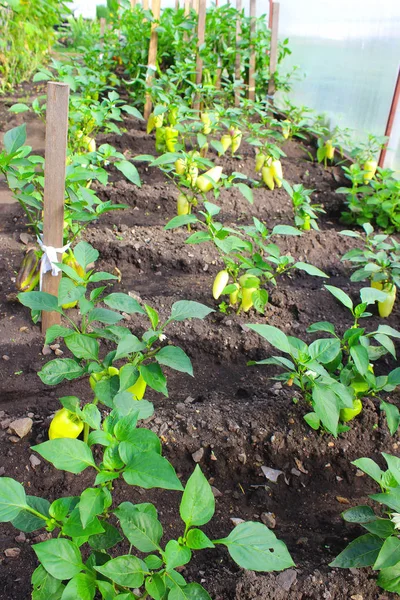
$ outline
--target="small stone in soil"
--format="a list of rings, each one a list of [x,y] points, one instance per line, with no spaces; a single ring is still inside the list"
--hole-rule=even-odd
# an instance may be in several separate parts
[[[221,497],[223,495],[222,492],[221,493],[219,489],[214,486],[211,486],[211,489],[213,494],[215,498]]]
[[[32,467],[34,469],[41,464],[41,460],[36,456],[32,454],[29,458],[30,463]]]
[[[42,352],[42,355],[47,356],[51,354],[52,352],[50,346],[46,345],[42,348],[41,354]]]
[[[236,526],[240,524],[240,523],[244,523],[246,521],[242,520],[244,519],[238,518],[233,517],[230,519],[232,523]]]
[[[17,543],[22,543],[26,541],[26,536],[24,532],[21,532],[14,538]]]
[[[285,591],[289,591],[293,584],[296,582],[297,578],[297,574],[295,570],[293,569],[289,569],[287,570],[282,572],[277,576],[276,581],[280,587],[284,589]]]
[[[185,405],[186,404],[190,404],[194,402],[196,400],[193,397],[189,396],[184,400]]]
[[[12,432],[17,435],[21,438],[25,437],[31,431],[33,423],[32,419],[28,417],[25,418],[17,419],[11,422],[9,426]]]
[[[57,348],[54,352],[56,356],[62,356],[64,354],[62,350],[58,349]]]
[[[18,443],[20,440],[20,438],[16,436],[10,436],[9,439],[10,442],[14,443]]]
[[[200,448],[200,449],[193,453],[192,456],[194,462],[199,463],[203,457],[204,455],[204,448]]]
[[[18,557],[20,554],[21,550],[18,548],[9,548],[5,550],[4,549],[4,553],[7,558],[18,558]]]
[[[5,469],[2,465],[2,467],[0,467],[0,476],[3,476],[5,473]]]
[[[276,519],[274,514],[269,512],[265,512],[261,514],[261,519],[262,523],[266,525],[269,529],[274,529],[276,525]]]
[[[29,332],[29,328],[27,326],[23,326],[19,328],[19,331],[22,333],[27,333]]]
[[[10,359],[11,358],[7,355],[3,355],[2,358],[4,361],[9,361]]]

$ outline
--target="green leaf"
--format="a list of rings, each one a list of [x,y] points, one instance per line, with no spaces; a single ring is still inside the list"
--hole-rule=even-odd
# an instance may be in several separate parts
[[[144,578],[143,570],[141,561],[136,557],[129,555],[124,555],[111,560],[106,563],[102,566],[95,566],[94,569],[117,584],[126,587],[135,588],[139,587],[143,584]]]
[[[138,313],[141,314],[146,314],[146,312],[135,299],[131,297],[127,294],[121,293],[113,293],[103,298],[104,303],[113,309],[130,314]]]
[[[383,452],[382,454],[387,464],[391,474],[399,485],[400,485],[400,460],[397,456],[393,456]]]
[[[23,486],[12,478],[4,477],[0,477],[0,522],[6,522],[14,520],[23,509],[27,507],[27,499]]]
[[[237,187],[244,197],[250,204],[254,204],[254,198],[252,189],[247,185],[243,183],[237,183],[236,182],[235,187]]]
[[[58,469],[77,474],[81,472],[89,466],[95,467],[95,464],[92,453],[87,444],[80,440],[68,438],[59,438],[50,440],[36,446],[32,446],[32,450],[36,452],[51,463]]]
[[[16,152],[21,146],[23,146],[26,140],[26,124],[23,124],[8,131],[4,134],[3,139],[4,147],[7,153],[12,154]]]
[[[369,368],[369,361],[368,352],[365,347],[358,344],[350,347],[350,354],[354,362],[356,368],[359,373],[364,376],[368,374]]]
[[[186,543],[188,547],[192,549],[197,550],[208,548],[213,548],[215,547],[213,543],[207,536],[204,532],[199,529],[190,529],[186,537]]]
[[[84,296],[86,289],[84,286],[77,285],[70,279],[66,277],[63,277],[60,282],[58,292],[58,306],[62,308],[62,306],[72,303],[79,300]]]
[[[66,586],[62,595],[62,600],[93,600],[96,590],[95,579],[93,575],[84,573],[79,573],[73,577]]]
[[[74,254],[75,258],[81,267],[82,266],[86,271],[88,266],[95,262],[99,256],[99,252],[95,249],[87,242],[81,241],[75,246],[74,250]]]
[[[86,528],[93,520],[97,516],[103,513],[105,501],[104,491],[100,488],[87,488],[82,492],[78,506],[79,508],[80,517],[83,528]]]
[[[380,409],[385,412],[387,422],[390,433],[393,435],[396,433],[400,425],[400,412],[398,408],[393,404],[383,401],[382,401],[380,405]]]
[[[137,422],[138,416],[136,412],[132,411],[127,415],[121,418],[116,424],[114,428],[114,435],[118,441],[122,442],[125,441],[130,442],[132,437],[134,440],[134,435]]]
[[[279,329],[273,326],[267,325],[250,324],[248,327],[253,330],[260,335],[265,339],[273,346],[279,350],[286,353],[291,354],[291,348],[287,336]]]
[[[390,536],[385,540],[373,567],[374,570],[382,569],[392,567],[399,563],[400,563],[400,539],[394,536]]]
[[[12,523],[15,528],[26,533],[30,533],[44,527],[46,523],[45,519],[49,517],[49,510],[50,504],[48,500],[38,497],[28,495],[26,498],[28,506],[32,508],[43,515],[43,519],[26,510],[21,510],[15,519],[12,520]]]
[[[335,359],[341,350],[340,341],[336,339],[322,339],[316,340],[310,344],[308,351],[311,358],[323,364],[329,363]]]
[[[333,334],[335,334],[335,328],[333,324],[329,322],[323,321],[322,322],[318,322],[314,323],[307,328],[307,332],[312,333],[321,331]]]
[[[249,570],[270,572],[273,571],[280,571],[295,565],[284,543],[276,538],[275,534],[264,525],[257,522],[247,522],[238,524],[227,538],[214,541],[227,546],[231,558],[241,567]]]
[[[97,360],[99,355],[99,344],[97,340],[87,335],[79,333],[75,333],[65,338],[65,343],[68,348],[76,358],[83,359]]]
[[[377,580],[377,584],[382,588],[390,592],[400,594],[400,565],[395,565],[397,566],[386,569],[381,570]]]
[[[182,491],[183,487],[177,476],[173,467],[166,459],[155,452],[150,451],[146,452],[138,453],[129,464],[123,474],[124,480],[130,485],[136,485],[146,489],[156,488],[176,490]]]
[[[181,545],[175,540],[170,540],[167,544],[165,548],[164,555],[165,553],[166,570],[169,571],[176,568],[184,565],[191,561],[192,553],[190,549],[186,547]]]
[[[9,112],[17,114],[28,111],[30,110],[29,106],[23,103],[17,103],[15,104],[14,104],[9,108]]]
[[[87,423],[91,428],[95,430],[100,429],[101,419],[101,414],[99,410],[96,405],[89,403],[84,406],[82,411],[81,416],[85,423]]]
[[[338,432],[338,426],[340,410],[338,399],[332,389],[325,385],[315,383],[313,387],[312,393],[313,407],[315,412],[326,429],[336,437]]]
[[[32,592],[32,600],[60,600],[65,587],[60,580],[54,578],[46,571],[42,565],[39,565],[32,574],[32,584],[34,588]]]
[[[91,323],[97,321],[104,324],[109,325],[114,325],[123,319],[122,315],[110,310],[104,308],[96,307],[88,315],[88,323]]]
[[[171,229],[178,228],[185,225],[194,223],[198,221],[197,217],[196,216],[192,214],[187,214],[189,215],[185,215],[177,216],[173,218],[165,225],[164,229],[167,230]]]
[[[145,419],[151,416],[154,412],[154,408],[153,404],[146,400],[142,400],[138,401],[134,399],[133,395],[129,392],[119,392],[114,398],[114,405],[116,409],[117,407],[119,413],[124,416],[128,414],[133,411],[137,414],[138,419]]]
[[[385,539],[390,536],[396,533],[393,522],[389,519],[381,518],[376,518],[375,520],[368,523],[364,523],[363,526],[366,529],[371,533]]]
[[[303,417],[306,422],[312,429],[317,430],[320,428],[321,423],[320,419],[316,413],[315,412],[311,412],[309,413],[308,413]]]
[[[139,365],[139,371],[142,377],[147,384],[152,388],[168,397],[168,391],[166,385],[166,379],[159,365],[155,363],[151,363],[147,365]]]
[[[352,464],[372,478],[375,481],[380,484],[383,472],[377,464],[372,459],[368,458],[361,458],[351,462]]]
[[[189,479],[185,487],[180,506],[180,515],[187,527],[205,525],[212,517],[215,510],[215,499],[210,485],[198,465],[196,467]]]
[[[114,400],[119,388],[119,376],[112,376],[111,378],[107,378],[100,381],[96,383],[94,391],[95,395],[98,399],[102,403],[111,408],[115,407],[114,406]]]
[[[329,285],[324,285],[325,288],[340,302],[346,307],[352,311],[353,309],[353,303],[350,297],[344,292],[339,288]]]
[[[83,375],[86,370],[78,364],[74,359],[55,359],[45,364],[41,371],[38,372],[38,375],[44,384],[49,385],[55,385],[61,382],[65,379],[70,380],[75,379]]]
[[[372,508],[371,507],[362,505],[347,510],[342,513],[342,516],[345,521],[353,523],[358,523],[362,524],[371,522],[376,520],[377,518]]]
[[[163,529],[161,524],[158,519],[151,514],[136,509],[133,505],[129,510],[125,509],[121,511],[116,510],[116,515],[120,520],[120,524],[123,532],[131,544],[136,547],[139,551],[147,553],[160,550],[159,542],[163,534]]]
[[[300,236],[304,234],[298,229],[292,226],[282,225],[278,225],[273,228],[271,235],[289,235]]]
[[[103,551],[111,548],[124,539],[119,533],[118,529],[106,521],[102,519],[101,524],[104,530],[104,532],[90,536],[88,539],[88,543],[92,549],[99,551]]]
[[[156,573],[146,578],[145,583],[145,587],[146,591],[149,595],[149,596],[155,600],[162,600],[165,596],[166,587],[164,581],[161,576]]]
[[[368,533],[357,538],[346,547],[335,559],[329,566],[343,568],[360,568],[374,565],[383,543],[382,539],[372,534]]]
[[[116,162],[114,164],[117,169],[131,182],[135,184],[136,186],[141,187],[141,182],[139,174],[137,168],[130,162],[126,160],[122,161]]]
[[[215,312],[214,310],[200,303],[193,301],[187,301],[183,300],[175,302],[172,306],[170,320],[181,321],[192,318],[204,319],[208,315],[213,312]]]
[[[58,538],[39,543],[32,546],[38,558],[48,573],[57,579],[62,580],[71,579],[83,569],[82,558],[78,546],[69,540]]]
[[[45,344],[48,345],[55,341],[59,337],[64,338],[74,333],[74,330],[70,329],[70,328],[58,325],[53,325],[47,329],[45,339]]]
[[[212,600],[208,593],[200,584],[196,583],[191,583],[182,587],[176,586],[170,591],[168,596],[168,600]]]
[[[58,306],[58,302],[57,297],[47,293],[38,291],[34,292],[24,292],[17,295],[20,302],[32,310],[62,312],[62,308]]]
[[[129,432],[128,441],[122,441],[119,447],[119,451],[121,458],[125,464],[129,463],[137,452],[143,452],[152,451],[161,454],[161,443],[157,435],[149,429],[139,428]],[[135,413],[136,417],[137,413]]]
[[[193,368],[190,360],[186,353],[180,348],[175,346],[165,346],[157,353],[155,357],[157,361],[161,364],[169,367],[175,370],[186,373],[193,376]]]
[[[368,304],[372,304],[378,301],[384,302],[386,300],[387,294],[380,290],[370,287],[365,287],[360,290],[360,295],[362,302]]]
[[[383,493],[375,494],[370,495],[370,498],[382,504],[386,505],[394,511],[400,513],[400,486],[395,488],[390,488],[387,492]]]
[[[303,271],[312,276],[316,276],[320,277],[329,278],[329,275],[328,275],[318,268],[310,264],[302,262],[298,262],[294,264],[294,267],[298,269],[299,270]]]
[[[140,340],[136,336],[132,334],[128,334],[122,338],[122,339],[118,344],[116,353],[115,360],[126,357],[130,354],[140,352],[146,348],[146,344]]]

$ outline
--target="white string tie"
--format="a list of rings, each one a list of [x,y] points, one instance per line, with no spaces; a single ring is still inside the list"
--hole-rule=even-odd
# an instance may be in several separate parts
[[[42,283],[43,275],[48,272],[51,271],[52,276],[57,276],[62,270],[54,263],[60,262],[57,255],[65,252],[70,247],[70,243],[67,244],[60,248],[56,248],[52,246],[48,246],[43,243],[42,239],[38,237],[37,240],[40,247],[43,252],[41,259],[40,272],[40,290],[42,290]]]

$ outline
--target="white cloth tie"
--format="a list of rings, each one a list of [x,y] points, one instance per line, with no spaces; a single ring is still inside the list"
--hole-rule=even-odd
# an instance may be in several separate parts
[[[42,239],[38,237],[37,239],[40,247],[43,252],[41,259],[40,272],[40,290],[42,290],[42,283],[43,275],[47,272],[51,271],[52,276],[57,276],[62,270],[54,263],[60,262],[57,255],[65,252],[70,247],[70,243],[60,248],[56,248],[52,246],[47,246],[43,243]]]

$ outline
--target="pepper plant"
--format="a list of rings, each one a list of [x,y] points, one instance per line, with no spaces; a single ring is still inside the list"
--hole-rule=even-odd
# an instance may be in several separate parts
[[[301,184],[294,184],[293,188],[286,180],[282,180],[282,184],[292,201],[295,221],[295,225],[302,230],[310,230],[311,227],[315,230],[319,230],[317,222],[318,218],[318,213],[325,213],[325,211],[320,204],[311,204],[311,194],[315,191],[307,189]]]
[[[400,542],[399,538],[400,522],[400,458],[389,454],[381,453],[387,464],[387,470],[382,470],[378,464],[370,458],[362,458],[355,460],[352,464],[367,475],[377,483],[380,489],[380,493],[370,494],[369,498],[380,505],[378,515],[371,506],[367,505],[358,506],[347,510],[342,513],[343,520],[351,524],[358,524],[368,532],[354,539],[335,559],[329,566],[339,568],[360,568],[369,567],[378,572],[377,585],[387,591],[400,594],[400,559],[399,554]]]
[[[248,312],[253,306],[258,312],[263,313],[268,302],[268,291],[262,286],[269,285],[277,286],[277,278],[284,274],[289,274],[294,268],[313,276],[328,277],[324,272],[310,264],[302,262],[296,262],[291,255],[282,255],[278,245],[271,242],[271,237],[278,235],[301,235],[300,231],[294,227],[282,225],[275,226],[271,233],[261,221],[253,216],[253,225],[239,227],[225,226],[220,222],[214,220],[221,210],[218,206],[209,202],[204,202],[204,210],[198,211],[202,219],[194,215],[178,216],[174,218],[166,225],[165,229],[172,229],[188,224],[196,227],[196,231],[186,239],[186,244],[196,244],[210,242],[214,244],[224,264],[224,270],[219,272],[214,282],[213,289],[214,299],[218,300],[221,295],[229,295],[229,304],[232,308],[236,307],[238,311]],[[220,307],[224,312],[229,308],[224,302]]]
[[[339,233],[346,236],[362,240],[364,244],[363,248],[356,248],[349,251],[342,257],[342,261],[347,261],[351,263],[351,268],[356,269],[351,276],[351,280],[355,282],[369,280],[371,287],[384,291],[388,295],[385,301],[378,302],[378,309],[381,317],[387,317],[391,314],[394,304],[396,296],[396,291],[400,284],[400,245],[394,238],[390,238],[386,235],[382,234],[373,235],[374,231],[372,225],[366,222],[363,226],[365,237],[356,231],[350,230],[345,230]]]
[[[362,398],[367,396],[378,397],[383,392],[392,392],[400,383],[400,368],[396,368],[387,375],[375,375],[373,362],[388,353],[396,359],[396,353],[392,338],[400,338],[400,332],[386,325],[379,325],[377,330],[367,333],[365,328],[359,326],[359,320],[372,315],[366,311],[368,305],[374,302],[383,292],[370,288],[362,288],[361,293],[361,303],[355,306],[349,296],[339,288],[325,285],[326,289],[348,309],[353,317],[353,324],[340,337],[332,323],[326,321],[314,323],[306,330],[310,333],[324,332],[330,337],[318,339],[309,344],[298,338],[288,336],[278,328],[268,325],[254,324],[247,326],[259,334],[278,350],[290,357],[275,356],[259,361],[250,361],[249,365],[261,364],[274,365],[284,369],[285,373],[274,377],[290,386],[295,385],[299,387],[305,401],[312,406],[312,410],[303,417],[314,430],[321,428],[335,436],[350,429],[347,425],[343,425],[356,417],[362,411]],[[385,411],[390,432],[394,435],[400,422],[400,412],[394,404],[383,401],[380,408]]]

